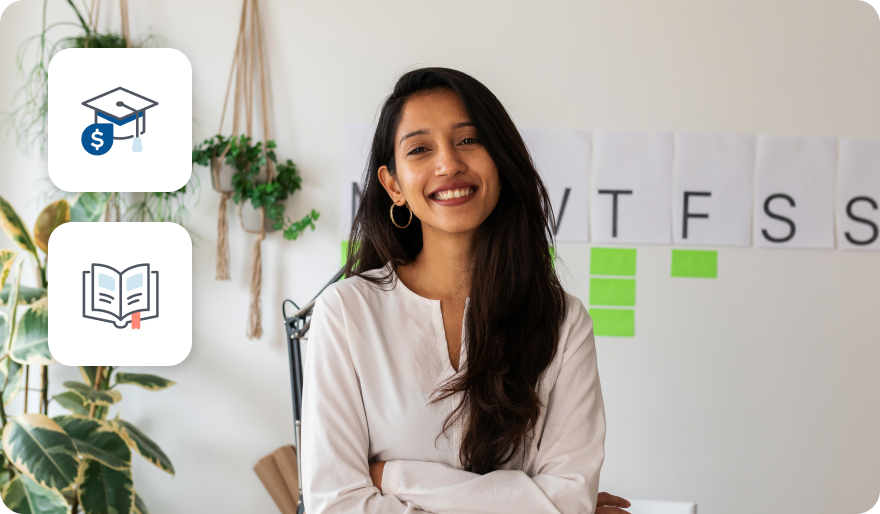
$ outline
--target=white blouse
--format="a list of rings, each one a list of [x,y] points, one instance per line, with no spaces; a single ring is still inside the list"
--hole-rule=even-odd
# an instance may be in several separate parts
[[[525,456],[520,455],[502,469],[482,475],[462,470],[458,457],[459,426],[441,436],[441,425],[458,400],[458,395],[434,404],[428,403],[437,385],[456,373],[450,362],[439,300],[430,300],[411,292],[394,274],[392,283],[380,287],[356,276],[331,285],[316,301],[305,358],[301,447],[304,499],[307,514],[481,513],[592,514],[596,504],[600,472],[604,459],[605,419],[591,319],[578,298],[567,295],[567,312],[560,331],[559,350],[537,385],[543,406],[536,436]],[[381,491],[372,485],[368,464],[385,460]],[[461,366],[466,364],[466,341],[462,341]]]

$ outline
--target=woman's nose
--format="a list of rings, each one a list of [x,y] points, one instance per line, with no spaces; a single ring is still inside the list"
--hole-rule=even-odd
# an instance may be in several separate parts
[[[438,150],[435,162],[435,174],[439,176],[448,175],[454,175],[464,171],[466,167],[465,163],[458,151],[452,145],[443,145]]]

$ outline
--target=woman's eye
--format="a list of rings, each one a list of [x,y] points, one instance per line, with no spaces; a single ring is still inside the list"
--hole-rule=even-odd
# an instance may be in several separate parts
[[[413,155],[421,153],[423,153],[423,151],[427,151],[428,150],[424,147],[418,147],[408,152],[408,155]]]
[[[475,138],[464,138],[466,139],[462,140],[461,144],[477,144],[480,142]]]

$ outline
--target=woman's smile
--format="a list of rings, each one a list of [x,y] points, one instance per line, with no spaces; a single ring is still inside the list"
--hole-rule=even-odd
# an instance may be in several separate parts
[[[455,206],[460,205],[473,199],[474,195],[478,187],[468,183],[459,181],[446,184],[434,190],[428,197],[438,204],[444,206]]]

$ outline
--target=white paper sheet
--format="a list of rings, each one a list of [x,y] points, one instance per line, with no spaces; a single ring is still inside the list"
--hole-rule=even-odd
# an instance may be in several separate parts
[[[840,138],[839,180],[839,193],[837,205],[837,245],[842,249],[880,250],[880,180],[880,140]]]
[[[352,209],[359,205],[359,191],[363,186],[362,181],[367,164],[373,135],[375,131],[375,125],[367,123],[345,123],[343,130],[343,152],[341,190],[340,189],[341,213],[339,230],[343,241],[348,240],[352,224],[354,213]]]
[[[589,214],[591,142],[591,134],[588,130],[566,129],[545,129],[525,128],[520,130],[535,164],[548,190],[557,222],[556,240],[563,242],[589,242]]]
[[[591,232],[591,240],[601,243],[652,243],[671,244],[671,213],[673,149],[673,137],[671,133],[594,131]],[[616,217],[614,206],[616,196]]]
[[[675,146],[672,226],[673,240],[676,244],[689,245],[717,245],[750,246],[755,148],[755,136],[731,134],[700,134],[676,133]]]
[[[834,248],[834,183],[837,160],[837,140],[832,138],[812,137],[767,136],[758,136],[756,160],[756,196],[754,202],[754,244],[759,247]]]

